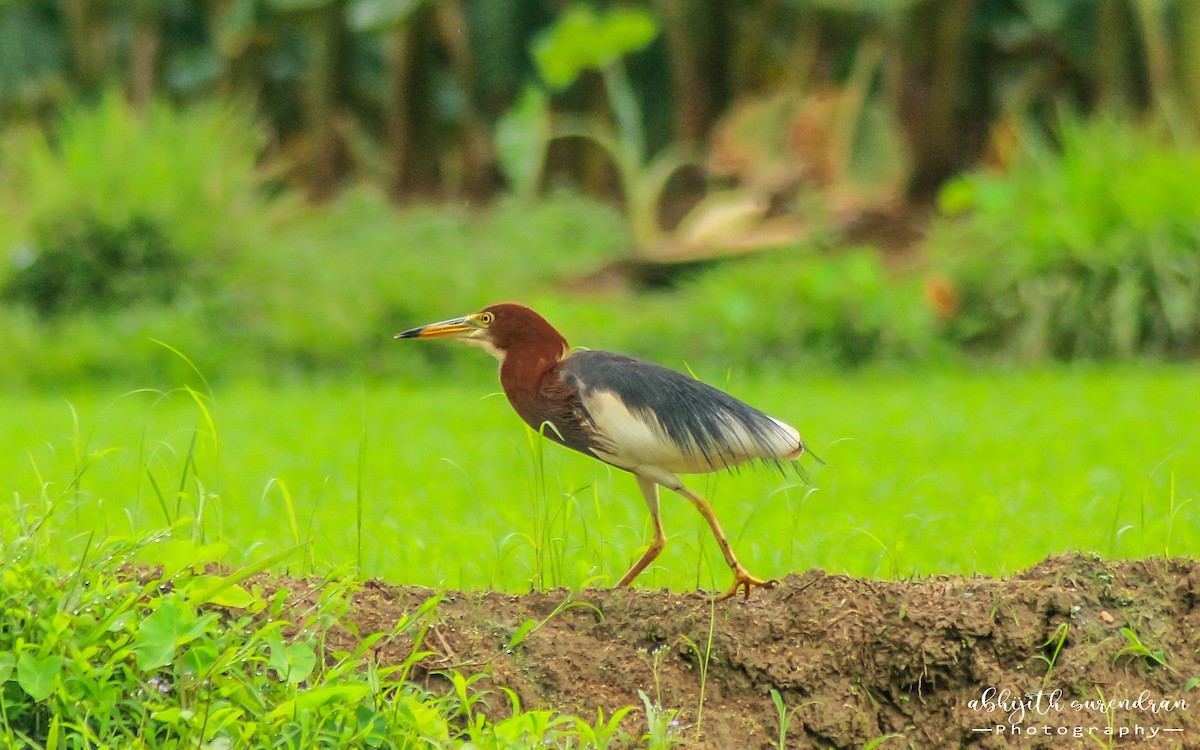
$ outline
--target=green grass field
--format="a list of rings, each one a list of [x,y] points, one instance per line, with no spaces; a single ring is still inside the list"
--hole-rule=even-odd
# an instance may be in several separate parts
[[[322,573],[343,565],[398,583],[457,588],[612,585],[649,540],[648,515],[632,477],[545,442],[544,450],[511,412],[483,360],[476,376],[455,382],[380,384],[348,383],[222,386],[210,394],[110,391],[0,397],[0,476],[4,477],[0,525],[47,512],[66,560],[102,535],[138,535],[189,518],[177,534],[229,544],[223,562],[240,566],[303,541],[311,543],[285,565],[290,573]],[[800,373],[753,381],[705,371],[697,374],[796,426],[826,465],[806,461],[814,487],[765,468],[691,478],[688,485],[710,497],[743,563],[758,576],[776,577],[813,567],[856,575],[890,577],[943,573],[1004,574],[1066,550],[1094,551],[1106,556],[1200,555],[1200,418],[1200,371],[1194,366],[1150,365],[1001,372],[886,370],[810,376]],[[684,590],[727,586],[729,574],[702,520],[682,498],[667,494],[662,507],[670,545],[638,585]]]

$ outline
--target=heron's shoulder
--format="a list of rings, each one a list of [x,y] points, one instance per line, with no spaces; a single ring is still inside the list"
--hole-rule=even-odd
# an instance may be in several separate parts
[[[563,379],[583,392],[595,390],[606,390],[622,393],[632,390],[645,393],[648,388],[671,386],[677,388],[700,383],[692,377],[646,360],[611,352],[591,350],[575,350],[561,362],[561,371]]]

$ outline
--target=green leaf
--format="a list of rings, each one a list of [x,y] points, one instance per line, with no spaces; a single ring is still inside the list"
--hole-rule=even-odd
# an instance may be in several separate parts
[[[316,665],[316,655],[313,649],[308,644],[301,642],[295,642],[284,646],[281,639],[275,638],[270,641],[270,665],[282,679],[291,684],[297,684],[305,681],[310,677]]]
[[[190,710],[173,707],[164,710],[156,711],[151,715],[154,720],[168,724],[184,723],[191,724],[195,714]]]
[[[422,739],[440,744],[449,742],[449,728],[445,719],[435,708],[412,695],[407,694],[398,702],[397,709],[398,716],[405,718]]]
[[[258,572],[262,571],[283,560],[305,547],[307,543],[301,543],[285,549],[256,562],[246,566],[226,576],[212,576],[205,585],[195,587],[188,590],[187,595],[189,603],[197,605],[212,602],[218,595]]]
[[[200,591],[213,592],[205,594],[206,602],[220,606],[242,609],[249,609],[261,603],[261,599],[243,588],[234,584],[226,585],[227,579],[221,576],[203,575],[194,577],[188,580],[183,590],[189,595],[194,591]]]
[[[15,654],[11,653],[0,653],[0,685],[8,681],[11,677],[15,668],[17,659]]]
[[[520,645],[534,628],[538,625],[537,621],[531,619],[527,619],[520,625],[506,646],[504,651],[511,651]]]
[[[601,63],[606,64],[630,53],[638,51],[646,47],[657,37],[659,30],[658,23],[654,16],[635,8],[614,8],[607,13],[600,26],[600,36],[599,45],[602,51]]]
[[[878,737],[872,740],[864,745],[864,750],[874,750],[892,739],[903,739],[904,735],[896,733],[892,733]]]
[[[658,21],[651,15],[635,9],[614,9],[600,16],[587,5],[574,5],[561,15],[556,23],[538,36],[533,45],[533,55],[543,78],[552,88],[563,89],[571,85],[584,69],[599,69],[618,61],[625,55],[644,48],[658,35]]]
[[[219,606],[243,609],[249,609],[262,601],[261,599],[243,588],[235,585],[227,589],[212,596],[209,602]]]
[[[299,694],[293,699],[283,702],[267,715],[267,720],[272,721],[307,710],[317,708],[332,702],[353,703],[361,700],[370,694],[370,688],[364,683],[352,683],[341,685],[326,685],[309,689]]]
[[[53,655],[42,657],[38,657],[29,652],[24,652],[17,659],[16,669],[18,685],[36,702],[44,700],[52,694],[57,686],[59,674],[64,662],[61,656]]]
[[[186,649],[181,655],[176,667],[182,676],[197,676],[206,675],[217,660],[219,656],[215,648],[207,643],[201,642]]]
[[[143,562],[154,562],[163,565],[163,579],[173,578],[186,569],[199,569],[206,563],[220,561],[228,551],[228,543],[218,542],[207,544],[198,544],[194,541],[182,539],[173,539],[162,543],[149,546],[137,557]]]
[[[140,668],[149,671],[171,663],[174,658],[176,648],[189,642],[203,634],[209,623],[216,619],[214,614],[197,617],[195,608],[183,600],[180,594],[171,594],[161,600],[159,607],[140,624],[133,648]]]
[[[939,211],[945,216],[958,216],[966,213],[976,206],[976,184],[970,178],[958,177],[947,181],[938,192],[937,203]]]
[[[55,714],[52,719],[50,724],[45,747],[45,750],[59,750],[62,735],[61,730],[61,715]]]
[[[558,24],[536,38],[532,47],[533,56],[542,77],[550,87],[561,90],[570,86],[585,68],[590,67],[595,55],[590,53],[591,40],[595,38],[594,23],[589,23],[587,19],[593,19],[588,10],[585,15],[569,13],[559,20]]]

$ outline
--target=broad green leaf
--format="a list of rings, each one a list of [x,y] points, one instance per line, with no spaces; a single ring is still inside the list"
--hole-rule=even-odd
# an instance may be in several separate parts
[[[406,719],[420,737],[424,740],[441,744],[449,741],[449,728],[445,719],[436,709],[412,695],[404,695],[397,704],[397,713],[399,717]]]
[[[243,588],[235,585],[213,596],[209,601],[213,604],[220,606],[242,609],[249,609],[260,603],[261,599],[257,597]]]
[[[305,547],[307,543],[301,543],[285,549],[256,562],[246,566],[226,576],[212,577],[209,583],[188,590],[187,595],[189,603],[197,605],[211,602],[219,594],[255,574],[262,571],[283,560]]]
[[[600,26],[600,48],[602,52],[601,64],[607,64],[627,54],[641,50],[651,43],[658,36],[659,26],[655,17],[643,11],[632,8],[615,8],[607,12]]]
[[[551,30],[540,35],[535,39],[532,49],[534,59],[543,78],[553,89],[565,89],[571,85],[585,68],[591,67],[597,57],[591,45],[596,36],[593,17],[590,11],[586,11],[586,15],[568,12]]]
[[[35,701],[41,701],[49,697],[54,691],[57,685],[60,672],[64,661],[62,657],[55,655],[38,657],[29,652],[24,652],[17,659],[16,669],[18,685]]]
[[[289,683],[297,684],[306,680],[310,677],[316,665],[317,661],[315,652],[307,643],[296,642],[287,646],[285,652],[288,668],[286,678]]]
[[[192,591],[216,591],[205,595],[207,602],[220,606],[243,609],[248,609],[261,602],[260,598],[241,587],[236,585],[224,585],[227,581],[225,577],[210,575],[202,575],[189,579],[184,588],[189,597]]]
[[[159,607],[140,624],[133,648],[140,668],[149,671],[173,662],[176,648],[193,640],[203,634],[208,624],[214,620],[217,615],[211,614],[198,617],[194,607],[185,601],[176,593],[162,599]]]
[[[186,649],[181,655],[178,665],[183,676],[201,676],[207,674],[217,660],[218,654],[214,647],[205,642],[199,642]]]
[[[265,639],[269,646],[269,665],[278,674],[280,678],[292,684],[297,684],[309,678],[316,664],[316,655],[314,651],[307,643],[297,642],[285,645],[282,638],[276,634],[272,634]]]
[[[296,698],[283,702],[267,715],[267,721],[273,721],[303,711],[319,707],[332,702],[353,702],[361,700],[370,694],[370,689],[365,683],[352,683],[350,684],[314,687],[299,694]]]
[[[11,677],[15,668],[17,659],[15,654],[11,653],[0,653],[0,685],[8,681]]]
[[[533,55],[544,80],[553,88],[562,89],[571,85],[583,70],[603,68],[617,61],[625,55],[643,48],[657,36],[659,30],[658,21],[651,15],[635,9],[615,9],[599,15],[587,5],[575,5],[562,14],[554,25],[540,34],[533,44]]]
[[[163,723],[172,724],[183,722],[184,723],[190,723],[194,717],[194,713],[190,710],[174,707],[153,712],[151,716],[155,720]]]
[[[142,562],[155,562],[163,566],[163,577],[167,579],[174,577],[184,570],[199,568],[206,563],[220,561],[228,551],[228,544],[223,542],[207,544],[198,544],[190,540],[180,539],[174,539],[147,547],[139,557]]]

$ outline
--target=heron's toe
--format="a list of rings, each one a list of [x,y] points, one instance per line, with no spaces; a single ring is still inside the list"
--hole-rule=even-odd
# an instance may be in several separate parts
[[[739,567],[734,570],[734,580],[729,589],[719,596],[713,598],[713,601],[723,601],[732,597],[742,590],[744,600],[749,600],[752,587],[771,589],[776,587],[780,581],[774,579],[764,580],[753,576],[744,569]]]

